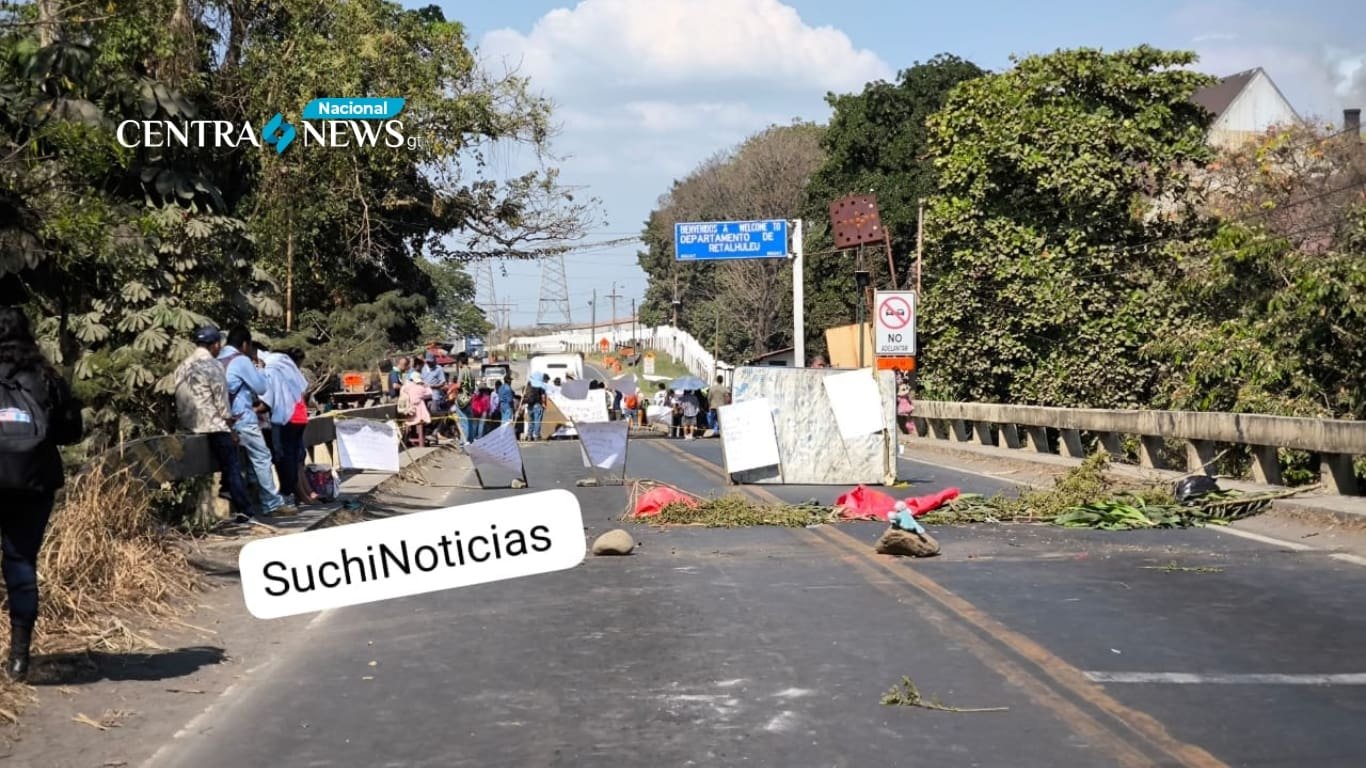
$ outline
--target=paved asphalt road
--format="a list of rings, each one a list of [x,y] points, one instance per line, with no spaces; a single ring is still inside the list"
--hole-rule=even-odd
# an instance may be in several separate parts
[[[914,562],[874,556],[869,546],[882,527],[855,523],[814,529],[661,530],[631,525],[643,546],[629,558],[592,558],[570,571],[349,608],[323,613],[296,645],[161,756],[165,766],[700,766],[1366,766],[1366,685],[1306,685],[1304,675],[1366,673],[1366,568],[1206,531],[1109,533],[1020,526],[938,529],[944,556]],[[589,536],[616,526],[625,504],[624,488],[572,488],[583,471],[573,442],[526,446],[531,490],[569,486],[581,501]],[[641,440],[632,443],[629,472],[702,492],[721,492],[717,441]],[[951,485],[982,493],[1001,489],[1000,482],[904,460],[902,470],[916,495]],[[1005,712],[961,713],[881,706],[878,699],[905,674],[925,695],[959,707],[1009,707]],[[1200,673],[1199,682],[1094,682],[1128,674]],[[771,488],[780,498],[831,500],[839,488]],[[1272,685],[1210,675],[1293,674]],[[525,491],[455,491],[449,503]],[[1217,573],[1163,571],[1171,563],[1220,568]]]

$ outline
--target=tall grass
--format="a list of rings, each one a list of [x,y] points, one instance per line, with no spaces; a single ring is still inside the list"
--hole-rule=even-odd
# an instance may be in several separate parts
[[[158,520],[151,507],[153,493],[127,469],[112,469],[98,461],[71,479],[50,522],[38,561],[40,612],[34,643],[34,655],[73,651],[123,651],[157,646],[135,628],[176,613],[183,605],[183,600],[204,584],[171,530]],[[18,686],[0,682],[0,718],[13,719],[15,710],[28,698]],[[8,657],[9,636],[7,624],[0,627],[0,650]]]

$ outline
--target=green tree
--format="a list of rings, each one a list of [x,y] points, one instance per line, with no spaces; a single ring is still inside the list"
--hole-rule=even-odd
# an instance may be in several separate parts
[[[87,16],[88,5],[49,0],[0,9],[0,286],[4,300],[29,306],[55,358],[76,377],[78,390],[91,404],[96,443],[169,428],[174,417],[166,375],[187,351],[186,331],[202,321],[249,322],[265,337],[313,345],[312,361],[331,368],[419,340],[428,307],[452,313],[451,297],[464,291],[454,273],[438,284],[423,266],[427,258],[465,260],[472,254],[452,251],[452,235],[494,240],[500,253],[521,241],[576,235],[589,208],[561,189],[551,167],[505,182],[485,173],[484,151],[495,142],[518,142],[544,155],[549,137],[549,103],[531,95],[521,77],[492,77],[478,66],[461,27],[432,7],[409,11],[390,1],[120,0],[116,12]],[[281,155],[252,146],[124,148],[113,129],[123,120],[226,120],[259,128],[277,112],[296,125],[305,103],[321,96],[401,96],[408,102],[401,118],[411,143],[402,147],[293,148]],[[284,307],[291,299],[296,322],[288,329]]]
[[[1311,125],[1280,130],[1220,153],[1199,178],[1210,211],[1223,222],[1214,237],[1191,242],[1181,253],[1181,279],[1171,298],[1183,304],[1182,318],[1170,333],[1153,339],[1147,350],[1166,372],[1155,405],[1159,407],[1355,419],[1366,418],[1366,237],[1366,151],[1356,136],[1343,137]]]
[[[941,109],[950,91],[960,83],[987,74],[976,65],[949,54],[941,54],[924,63],[919,62],[899,72],[895,82],[878,81],[867,84],[860,93],[827,95],[826,100],[833,112],[822,142],[826,158],[808,186],[811,219],[828,224],[828,205],[835,200],[851,194],[877,194],[882,223],[890,233],[899,267],[909,264],[904,257],[914,249],[918,201],[935,190],[936,172],[928,157],[927,119]],[[898,269],[900,281],[905,282],[910,272]]]
[[[1146,46],[1112,53],[1083,49],[1023,58],[1013,69],[962,83],[953,90],[941,111],[930,119],[930,149],[938,174],[938,188],[927,213],[927,265],[921,325],[921,377],[926,397],[1076,407],[1136,407],[1150,402],[1158,384],[1158,370],[1141,352],[1145,344],[1169,326],[1178,308],[1162,296],[1176,274],[1174,244],[1205,235],[1209,226],[1199,213],[1190,174],[1207,163],[1210,152],[1204,141],[1209,115],[1189,100],[1194,91],[1212,79],[1184,68],[1195,61],[1193,53],[1160,51]]]
[[[482,336],[491,330],[492,326],[481,309],[474,303],[476,291],[474,281],[465,269],[456,262],[423,260],[418,264],[433,284],[433,296],[422,323],[422,337],[427,340],[441,340],[458,339],[470,335]]]
[[[751,219],[789,219],[800,213],[808,180],[823,158],[820,148],[821,127],[808,123],[771,127],[752,136],[734,148],[711,157],[682,180],[676,182],[649,219],[643,237],[648,247],[638,259],[649,280],[641,314],[646,323],[671,321],[674,295],[681,301],[679,325],[708,346],[718,334],[721,359],[741,361],[791,344],[791,266],[784,260],[740,260],[717,263],[679,263],[674,259],[673,224],[681,222]]]

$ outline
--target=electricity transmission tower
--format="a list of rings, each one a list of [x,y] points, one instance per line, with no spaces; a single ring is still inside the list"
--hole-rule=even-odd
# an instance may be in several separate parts
[[[541,276],[537,315],[537,326],[572,325],[571,310],[563,253],[541,257]]]
[[[496,293],[493,263],[489,260],[482,260],[477,262],[475,267],[476,303],[485,313],[496,332],[506,328],[510,325],[508,314],[509,310],[512,305],[499,302]]]

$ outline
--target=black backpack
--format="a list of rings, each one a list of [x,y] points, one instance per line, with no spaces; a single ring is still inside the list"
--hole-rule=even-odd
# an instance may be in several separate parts
[[[542,389],[528,385],[525,392],[524,399],[525,404],[529,406],[534,405],[540,405],[542,402]]]
[[[0,376],[0,490],[35,490],[35,478],[42,475],[41,463],[51,458],[42,455],[44,446],[48,443],[51,420],[51,395],[42,376],[18,374]]]

